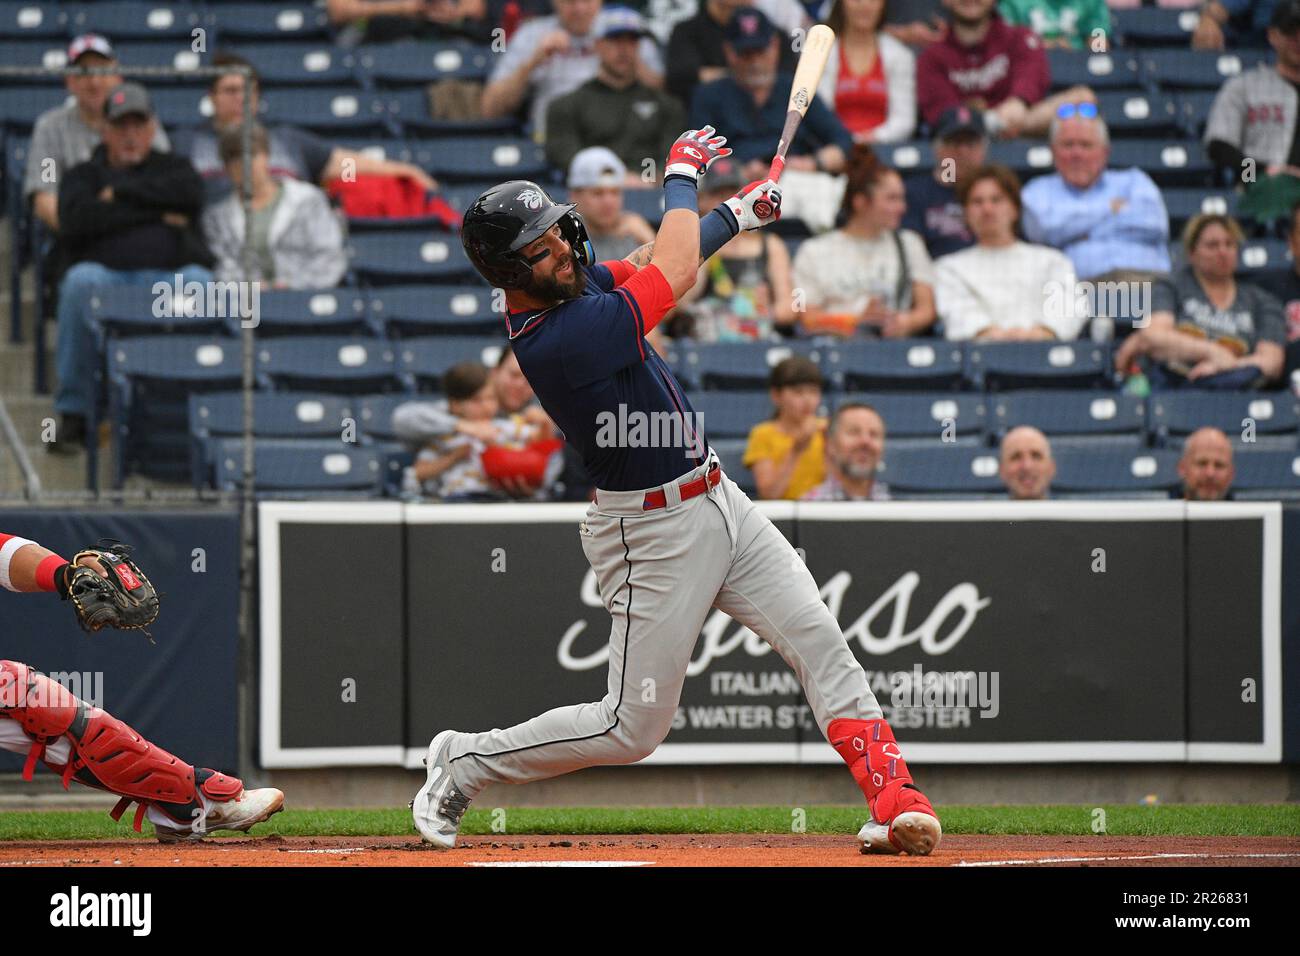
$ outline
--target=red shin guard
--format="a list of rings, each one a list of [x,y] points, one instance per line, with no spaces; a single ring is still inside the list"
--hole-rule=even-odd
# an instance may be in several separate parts
[[[830,743],[846,762],[852,775],[864,794],[876,822],[889,825],[899,813],[917,811],[937,817],[927,798],[916,788],[896,742],[892,730],[884,719],[856,720],[840,718],[830,722],[827,734]]]

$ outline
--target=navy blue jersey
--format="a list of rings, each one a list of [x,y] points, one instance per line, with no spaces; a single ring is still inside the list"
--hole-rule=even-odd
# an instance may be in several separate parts
[[[507,323],[514,352],[539,401],[583,461],[595,487],[610,491],[636,490],[666,484],[705,461],[708,447],[698,418],[667,365],[644,337],[675,304],[670,286],[654,265],[637,272],[629,263],[614,261],[587,267],[585,292],[579,297],[544,310],[509,312]]]

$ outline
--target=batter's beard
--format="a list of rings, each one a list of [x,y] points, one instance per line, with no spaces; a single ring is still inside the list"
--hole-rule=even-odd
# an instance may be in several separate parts
[[[573,278],[566,282],[553,277],[540,280],[534,276],[522,290],[530,296],[547,303],[556,303],[580,296],[585,288],[586,278],[584,267],[574,256],[571,260],[573,268]]]

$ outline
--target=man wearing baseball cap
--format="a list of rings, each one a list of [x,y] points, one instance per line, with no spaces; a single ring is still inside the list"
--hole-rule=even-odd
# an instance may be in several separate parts
[[[95,288],[107,285],[135,285],[149,287],[158,282],[210,282],[212,258],[196,225],[204,194],[202,179],[187,160],[152,147],[158,129],[148,94],[138,83],[126,82],[111,90],[104,101],[102,143],[95,148],[89,160],[69,170],[58,192],[62,242],[71,265],[60,284],[58,310],[57,387],[55,407],[63,419],[51,451],[70,451],[85,431],[85,420],[97,399],[94,375],[99,359],[89,322],[90,301]]]
[[[105,100],[109,92],[122,81],[121,75],[110,72],[65,76],[65,85],[72,96],[72,101],[43,113],[35,122],[24,180],[24,194],[32,204],[33,211],[50,230],[58,232],[58,184],[70,169],[88,160],[100,141]],[[94,33],[77,37],[68,46],[65,65],[93,69],[106,69],[117,65],[116,55],[107,39]],[[158,125],[153,147],[166,152],[171,147],[163,129]]]
[[[643,217],[623,208],[623,187],[628,178],[628,171],[617,155],[604,146],[594,146],[577,152],[568,169],[567,186],[570,192],[569,199],[576,204],[578,213],[583,216],[591,243],[601,261],[624,258],[643,244],[654,241],[655,231]]]
[[[549,162],[562,170],[583,147],[602,146],[614,151],[631,172],[622,185],[642,189],[656,184],[654,175],[646,182],[640,175],[647,159],[658,165],[684,124],[684,108],[673,96],[640,82],[639,42],[650,34],[639,14],[625,7],[606,8],[598,22],[595,50],[599,62],[596,75],[572,92],[553,100],[547,111],[546,154]]]
[[[957,199],[957,187],[965,175],[983,165],[987,156],[988,139],[980,112],[963,105],[947,110],[936,123],[933,170],[931,176],[913,176],[906,179],[907,208],[902,224],[922,237],[932,258],[959,251],[971,245],[975,240],[966,225],[961,203]]]

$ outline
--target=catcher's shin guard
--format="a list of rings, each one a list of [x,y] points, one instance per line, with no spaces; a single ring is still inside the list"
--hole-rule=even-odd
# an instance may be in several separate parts
[[[133,826],[139,833],[146,808],[152,806],[181,825],[190,825],[203,807],[199,795],[220,803],[236,798],[243,789],[240,779],[205,769],[198,770],[146,740],[126,724],[101,709],[86,704],[57,683],[21,663],[0,660],[0,710],[17,721],[34,741],[22,771],[24,779],[31,780],[35,762],[43,756],[48,742],[60,736],[66,737],[72,746],[72,758],[62,768],[50,767],[61,773],[65,790],[72,780],[116,794],[122,798],[111,813],[117,821],[132,802],[138,803]]]
[[[884,719],[867,720],[835,719],[828,726],[827,735],[830,743],[846,762],[852,775],[866,798],[874,821],[887,828],[889,844],[897,851],[913,853],[928,853],[938,841],[938,817],[929,801],[915,785],[889,725]],[[920,849],[906,834],[896,834],[895,823],[903,814],[926,814],[934,819],[933,828],[927,823],[924,828],[935,832],[922,835],[931,841]]]

